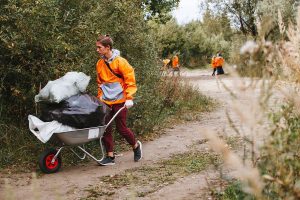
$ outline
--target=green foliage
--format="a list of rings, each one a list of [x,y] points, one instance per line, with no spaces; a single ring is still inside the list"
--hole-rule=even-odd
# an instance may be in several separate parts
[[[79,1],[72,4],[64,4],[67,2],[61,1],[27,2],[26,1],[8,1],[5,5],[1,6],[1,44],[1,72],[2,76],[1,83],[1,104],[3,108],[0,116],[5,116],[4,121],[13,121],[22,123],[26,120],[23,116],[33,112],[34,105],[33,100],[34,95],[37,94],[40,85],[45,85],[48,80],[52,80],[71,70],[80,70],[86,73],[92,62],[91,57],[86,60],[82,59],[91,44],[91,41],[84,40],[89,34],[80,20],[80,16],[88,13],[85,4]]]
[[[223,0],[208,0],[206,1],[212,4],[213,4],[212,9],[215,10],[216,8],[217,12],[227,12],[231,20],[232,24],[235,28],[240,30],[244,35],[250,34],[253,36],[257,36],[257,28],[255,23],[256,13],[257,6],[258,0],[235,0],[231,1]]]
[[[212,35],[217,35],[221,34],[224,38],[225,40],[230,41],[233,34],[233,31],[231,27],[230,26],[231,24],[226,12],[223,12],[218,15],[214,14],[213,13],[211,10],[207,9],[203,16],[203,18],[202,27],[206,34],[207,35],[214,34]]]
[[[225,40],[223,35],[222,32],[216,33],[217,34],[210,33],[203,28],[201,23],[200,25],[196,23],[195,24],[191,24],[186,26],[186,28],[189,32],[189,33],[186,37],[186,42],[184,43],[183,50],[183,54],[185,59],[189,61],[190,65],[190,66],[195,67],[200,66],[204,66],[209,63],[212,56],[213,55],[214,55],[219,51],[220,51],[224,52],[225,58],[227,54],[230,46],[229,45],[229,41]]]
[[[251,196],[247,194],[243,191],[242,186],[240,182],[235,182],[226,187],[224,194],[214,194],[215,198],[221,200],[254,200],[254,197]]]
[[[266,18],[271,21],[272,21],[272,27],[270,27],[268,31],[265,35],[267,39],[274,41],[279,39],[280,37],[280,33],[278,24],[283,22],[283,23],[287,24],[292,21],[293,22],[294,22],[296,10],[298,2],[297,0],[262,0],[257,3],[257,14],[260,18],[261,19],[266,19]],[[280,11],[282,15],[282,22],[279,22],[278,17],[278,11]]]
[[[256,0],[236,0],[232,1],[222,0],[207,0],[210,6],[207,6],[213,11],[219,13],[226,13],[231,20],[231,25],[235,27],[235,29],[239,30],[245,35],[250,35],[253,37],[257,37],[258,35],[257,19],[261,20],[267,18],[274,22],[265,37],[269,39],[274,40],[278,39],[279,35],[278,18],[278,10],[282,11],[283,18],[283,22],[287,23],[291,20],[293,21],[295,14],[295,9],[297,8],[298,2],[297,0],[264,0],[260,1]]]
[[[159,54],[161,58],[171,57],[173,53],[179,52],[180,63],[186,67],[201,67],[205,66],[210,62],[211,56],[219,51],[223,51],[226,59],[230,48],[230,41],[233,33],[230,27],[230,22],[226,15],[214,16],[208,9],[204,17],[203,22],[195,21],[197,22],[191,22],[183,26],[178,25],[174,19],[170,20],[165,24],[157,24],[154,22],[149,22],[150,26],[154,29],[159,46]]]
[[[154,20],[159,23],[164,23],[169,20],[171,19],[170,11],[175,7],[177,7],[179,3],[179,0],[143,0],[143,4],[145,8],[146,17],[148,20],[150,19]]]
[[[183,39],[184,31],[175,21],[173,18],[172,20],[168,21],[165,25],[161,24],[158,24],[153,21],[150,21],[149,24],[152,28],[153,30],[153,34],[156,34],[158,47],[160,54],[164,57],[171,56],[168,54],[171,54],[179,49],[182,45],[184,41]]]
[[[270,199],[298,199],[300,196],[300,161],[299,157],[300,147],[299,145],[300,141],[300,115],[293,112],[295,108],[293,105],[282,106],[282,110],[278,113],[272,114],[271,118],[275,126],[274,127],[269,141],[264,147],[262,151],[262,159],[259,164],[259,166],[265,178],[265,183],[264,194]]]

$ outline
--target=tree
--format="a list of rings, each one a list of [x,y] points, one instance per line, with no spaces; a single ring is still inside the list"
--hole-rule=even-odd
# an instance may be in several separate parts
[[[225,40],[230,40],[233,33],[230,22],[230,20],[228,17],[226,12],[218,13],[214,14],[211,10],[207,9],[206,10],[204,13],[202,22],[202,26],[208,36],[209,35],[213,34],[216,35],[221,34],[223,35]]]
[[[256,35],[257,37],[257,28],[255,23],[256,15],[256,11],[258,0],[208,0],[208,2],[213,4],[219,13],[220,12],[227,12],[230,16],[233,25],[237,28],[244,34],[250,34],[255,37]]]
[[[216,16],[210,15],[208,11],[206,16],[202,22],[198,21],[194,21],[187,24],[183,26],[178,25],[174,19],[171,20],[164,24],[153,23],[153,21],[150,21],[153,28],[157,38],[160,57],[164,58],[169,56],[175,52],[179,52],[182,64],[186,66],[193,67],[202,67],[208,64],[210,60],[211,55],[221,50],[225,52],[225,57],[228,53],[230,46],[229,44],[231,40],[232,32],[229,21],[226,15]]]
[[[170,11],[174,8],[178,6],[180,0],[143,0],[143,4],[145,12],[145,15],[146,19],[153,19],[159,22],[165,23],[166,22],[172,18],[170,14]]]
[[[241,31],[245,35],[249,34],[255,37],[258,35],[257,24],[256,26],[257,19],[263,20],[267,17],[274,22],[277,22],[278,16],[278,9],[282,12],[283,17],[283,21],[286,23],[293,20],[298,3],[299,5],[299,0],[245,0],[207,0],[207,3],[211,5],[210,8],[213,13],[223,12],[227,12],[231,20],[232,25]],[[276,35],[278,28],[275,23],[272,28],[272,31],[270,27],[270,29],[266,36],[267,37],[275,38],[273,37]]]

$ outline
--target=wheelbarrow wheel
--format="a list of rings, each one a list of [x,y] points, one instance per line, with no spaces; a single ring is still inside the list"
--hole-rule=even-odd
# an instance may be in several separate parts
[[[39,160],[39,166],[42,172],[46,173],[48,174],[57,172],[60,169],[62,161],[61,162],[61,157],[59,154],[58,157],[54,160],[53,164],[52,161],[53,157],[56,155],[57,151],[56,149],[50,148],[52,149],[47,149],[40,155]]]

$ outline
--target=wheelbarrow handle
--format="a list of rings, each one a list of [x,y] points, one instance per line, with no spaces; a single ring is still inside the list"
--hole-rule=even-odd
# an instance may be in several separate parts
[[[116,117],[122,110],[126,108],[125,104],[123,107],[119,109],[111,119],[106,125],[106,127],[108,127]]]

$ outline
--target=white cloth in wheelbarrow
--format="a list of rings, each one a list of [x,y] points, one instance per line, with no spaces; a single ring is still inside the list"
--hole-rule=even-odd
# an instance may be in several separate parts
[[[71,97],[63,101],[58,104],[42,104],[41,120],[48,122],[55,120],[65,125],[77,128],[86,128],[100,126],[105,125],[105,118],[110,111],[110,108],[104,103],[94,96],[87,94],[79,94]]]
[[[40,119],[32,115],[30,115],[28,116],[29,124],[29,128],[30,130],[41,142],[46,143],[52,136],[55,133],[65,132],[77,130],[75,128],[64,125],[56,121],[46,122],[41,121]]]

